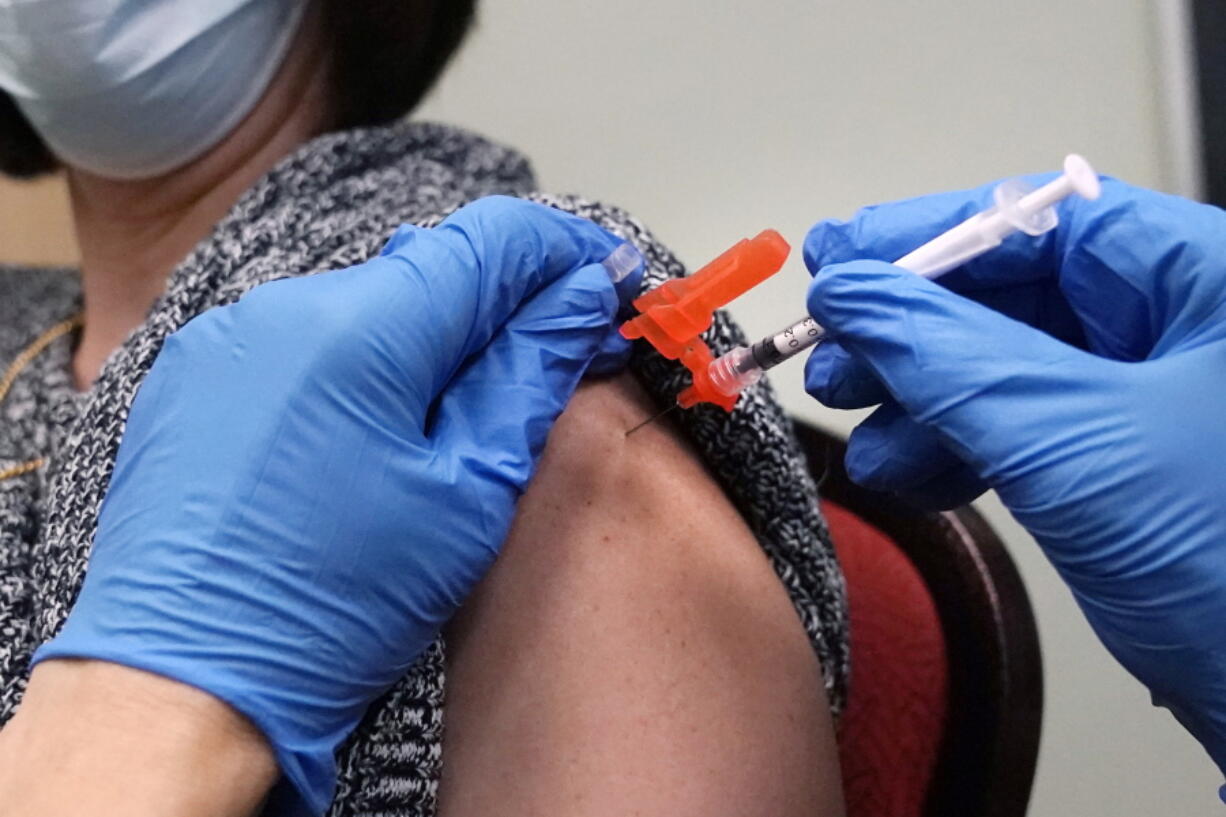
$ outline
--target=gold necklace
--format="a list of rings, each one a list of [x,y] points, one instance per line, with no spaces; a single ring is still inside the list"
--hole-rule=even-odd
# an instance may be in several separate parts
[[[41,334],[13,360],[0,378],[0,403],[4,400],[19,374],[44,350],[53,342],[62,336],[80,327],[82,323],[81,315],[77,315],[55,325]],[[46,457],[40,457],[0,470],[0,481],[30,473],[46,464]]]

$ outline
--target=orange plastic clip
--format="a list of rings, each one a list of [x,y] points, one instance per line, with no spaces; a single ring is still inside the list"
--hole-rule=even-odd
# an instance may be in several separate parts
[[[641,314],[622,325],[620,334],[629,339],[645,338],[663,357],[680,361],[691,373],[694,382],[677,396],[679,407],[689,408],[701,402],[713,403],[731,412],[740,395],[725,395],[714,387],[709,374],[709,366],[714,358],[710,349],[700,336],[711,325],[715,311],[751,289],[779,270],[790,252],[790,246],[777,231],[768,228],[752,239],[743,239],[694,274],[683,278],[670,280],[637,298],[632,304]]]

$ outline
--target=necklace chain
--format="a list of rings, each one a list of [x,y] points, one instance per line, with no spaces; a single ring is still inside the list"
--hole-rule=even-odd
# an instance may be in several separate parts
[[[19,375],[37,356],[56,340],[81,326],[83,320],[79,314],[53,326],[45,331],[17,355],[0,377],[0,404],[4,400]],[[40,457],[11,466],[0,470],[0,482],[29,473],[43,467],[47,461],[45,457]]]

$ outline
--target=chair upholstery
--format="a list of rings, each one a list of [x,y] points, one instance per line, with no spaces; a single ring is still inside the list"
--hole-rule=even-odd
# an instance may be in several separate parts
[[[933,599],[917,570],[888,537],[839,505],[826,500],[823,509],[848,586],[854,687],[840,725],[839,746],[845,796],[851,817],[921,817],[940,748],[948,695],[947,657],[940,622]]]
[[[845,443],[813,427],[798,422],[796,431],[820,485],[823,505],[847,579],[851,617],[852,675],[848,707],[839,735],[850,817],[1017,817],[1026,813],[1037,754],[1042,708],[1042,677],[1036,625],[1024,586],[1001,541],[970,507],[942,513],[918,512],[891,496],[862,489],[849,480],[843,467]]]

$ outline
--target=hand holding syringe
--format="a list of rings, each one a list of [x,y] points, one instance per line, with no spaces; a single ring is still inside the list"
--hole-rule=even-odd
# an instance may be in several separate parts
[[[978,213],[893,263],[931,280],[998,246],[1005,237],[1019,230],[1035,237],[1050,230],[1059,222],[1053,205],[1074,193],[1088,200],[1096,199],[1101,191],[1097,174],[1085,159],[1075,154],[1065,158],[1063,175],[1033,191],[1019,179],[1006,180],[995,189],[995,205]],[[777,333],[768,336],[749,347],[739,346],[712,361],[709,366],[710,381],[721,394],[735,396],[759,380],[764,372],[821,341],[826,331],[810,317],[805,317]]]

